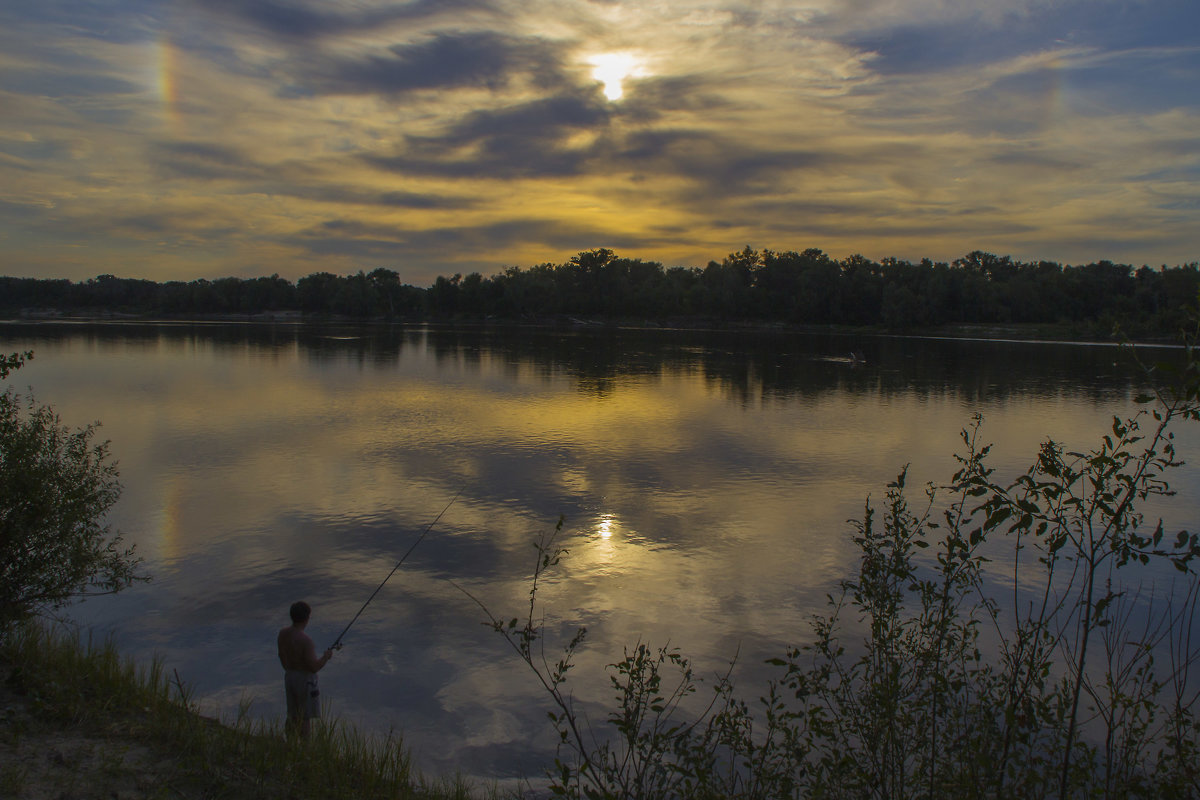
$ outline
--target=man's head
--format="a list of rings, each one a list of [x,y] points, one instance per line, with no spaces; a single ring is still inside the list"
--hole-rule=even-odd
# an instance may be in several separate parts
[[[297,601],[290,606],[289,613],[293,624],[299,625],[307,622],[311,614],[311,608],[305,601]]]

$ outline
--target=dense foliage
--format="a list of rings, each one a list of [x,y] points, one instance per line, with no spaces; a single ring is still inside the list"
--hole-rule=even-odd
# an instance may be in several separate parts
[[[53,409],[8,389],[0,394],[0,632],[13,622],[60,607],[87,591],[118,591],[137,579],[135,572],[138,561],[131,549],[122,549],[121,538],[105,522],[106,513],[120,496],[120,485],[106,443],[94,443],[95,426],[73,431],[63,425]],[[0,357],[0,379],[20,367],[32,353]]]
[[[278,276],[249,279],[233,278],[161,283],[103,275],[85,282],[0,277],[0,313],[53,309],[70,313],[107,312],[182,316],[219,314],[240,315],[296,311],[308,316],[336,315],[359,319],[501,319],[543,320],[566,316],[596,319],[763,321],[805,325],[879,326],[894,329],[960,324],[1067,324],[1107,335],[1117,323],[1126,331],[1175,333],[1196,308],[1200,263],[1154,269],[1102,261],[1074,267],[1046,261],[1023,262],[977,250],[951,263],[886,259],[878,263],[857,255],[836,261],[818,249],[780,252],[747,248],[701,268],[667,267],[657,262],[620,257],[608,248],[581,252],[565,263],[509,268],[488,278],[478,273],[440,277],[426,289],[401,283],[398,272],[384,267],[343,277],[320,271],[292,283]]]

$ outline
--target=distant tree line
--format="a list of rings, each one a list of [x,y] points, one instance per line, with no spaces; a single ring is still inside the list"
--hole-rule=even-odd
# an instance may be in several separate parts
[[[924,259],[917,263],[890,258],[875,262],[857,254],[837,261],[818,249],[778,252],[748,247],[702,268],[664,267],[661,263],[621,257],[605,248],[581,252],[565,263],[508,268],[488,278],[476,273],[438,278],[428,289],[401,283],[398,271],[385,268],[343,276],[321,271],[291,282],[280,277],[157,282],[104,275],[83,282],[0,277],[0,312],[11,314],[36,309],[54,309],[67,313],[103,312],[163,316],[242,315],[298,310],[307,318],[334,317],[399,320],[492,318],[535,321],[569,318],[660,321],[771,322],[804,325],[876,326],[897,330],[964,324],[1061,324],[1102,333],[1119,324],[1126,332],[1176,332],[1196,309],[1200,282],[1200,263],[1154,269],[1102,261],[1074,267],[1047,261],[1023,262],[977,250],[948,264]]]

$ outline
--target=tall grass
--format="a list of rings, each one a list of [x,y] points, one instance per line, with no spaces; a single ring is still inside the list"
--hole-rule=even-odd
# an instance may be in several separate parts
[[[171,756],[169,771],[162,779],[207,797],[316,798],[333,800],[367,798],[465,800],[471,796],[470,786],[462,779],[427,780],[417,773],[399,735],[372,739],[337,719],[315,726],[308,739],[288,738],[282,724],[251,720],[244,702],[236,720],[227,725],[199,714],[187,687],[167,675],[160,660],[142,666],[121,657],[111,640],[98,641],[63,628],[36,622],[11,627],[0,639],[0,666],[8,675],[8,684],[29,699],[34,716],[44,723],[92,733],[102,738],[131,740],[150,746],[159,754]]]

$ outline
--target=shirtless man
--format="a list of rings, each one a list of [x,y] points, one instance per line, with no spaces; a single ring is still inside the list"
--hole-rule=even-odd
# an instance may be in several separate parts
[[[277,636],[278,655],[285,672],[285,685],[288,725],[289,730],[298,730],[303,738],[309,734],[311,719],[319,718],[320,706],[317,673],[332,657],[332,649],[327,649],[321,658],[316,658],[314,642],[305,630],[311,614],[311,607],[301,600],[291,606],[289,612],[293,624],[282,629]]]

